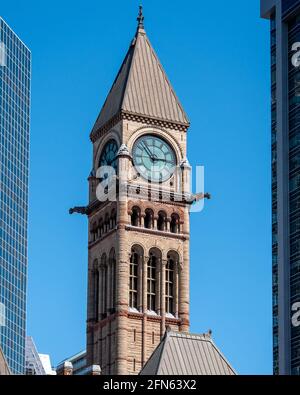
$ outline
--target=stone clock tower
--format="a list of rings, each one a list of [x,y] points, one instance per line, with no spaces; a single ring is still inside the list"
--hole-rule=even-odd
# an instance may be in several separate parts
[[[138,374],[159,343],[167,327],[175,331],[189,331],[189,209],[191,201],[188,187],[190,170],[186,156],[188,119],[144,30],[144,18],[140,9],[137,31],[92,131],[90,136],[93,144],[93,170],[89,178],[89,206],[82,208],[76,208],[70,211],[88,215],[89,227],[88,297],[87,336],[87,355],[88,365],[96,364],[101,366],[103,374]],[[116,176],[108,180],[109,186],[116,180],[116,199],[112,198],[114,190],[109,188],[105,190],[107,199],[99,199],[98,187],[109,174],[99,175],[97,169],[104,166],[109,166],[116,171]]]

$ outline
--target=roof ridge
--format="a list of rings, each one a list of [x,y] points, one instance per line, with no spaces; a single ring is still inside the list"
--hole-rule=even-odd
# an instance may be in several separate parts
[[[200,334],[185,332],[181,332],[171,331],[169,332],[170,336],[172,336],[179,337],[177,336],[184,337],[195,337],[204,339],[212,341],[212,340],[211,336],[207,333]]]
[[[153,46],[152,45],[150,40],[146,33],[145,34],[145,38],[149,45],[150,49],[155,57],[158,64],[162,71],[164,78],[166,81],[170,89],[173,94],[176,101],[184,116],[184,117],[189,124],[189,120],[187,115],[184,110],[182,105],[172,85],[170,79],[169,79],[164,67],[161,62]]]
[[[132,65],[133,65],[134,60],[136,57],[137,45],[138,39],[140,35],[141,34],[140,29],[138,29],[135,36],[132,40],[129,51],[134,45],[133,51],[132,49],[133,52],[129,67],[129,71],[125,82],[125,86],[122,98],[120,107],[121,111],[123,110],[124,100],[125,97],[128,89],[128,84],[129,78],[130,78],[133,71]]]
[[[105,100],[102,106],[95,123],[94,129],[101,117],[103,111],[109,99],[112,92],[115,87],[117,81],[122,71],[124,66],[125,66],[126,62],[130,55],[130,51],[132,50],[132,45],[133,39],[127,51],[123,61],[113,82]],[[126,81],[126,85],[128,80],[128,78]],[[106,120],[109,121],[110,119]]]
[[[166,330],[162,340],[161,342],[163,342],[157,365],[156,375],[157,374],[158,374],[160,367],[161,362],[163,353],[165,349],[167,343],[170,337],[171,331]]]
[[[228,367],[230,371],[231,369],[235,374],[236,376],[237,374],[236,370],[230,365],[230,364],[223,354],[216,345],[212,339],[211,338],[211,343],[212,345],[219,354],[219,355],[223,360]]]

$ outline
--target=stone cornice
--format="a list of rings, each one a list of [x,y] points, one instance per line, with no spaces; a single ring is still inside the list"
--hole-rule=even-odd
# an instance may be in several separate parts
[[[113,128],[116,124],[122,120],[128,120],[142,123],[148,126],[152,125],[180,131],[187,132],[190,125],[185,123],[174,122],[170,120],[166,120],[153,117],[145,116],[138,114],[132,113],[125,111],[121,111],[111,118],[108,122],[98,129],[94,131],[90,134],[90,138],[93,143],[97,141],[98,139],[102,137]]]
[[[189,239],[189,236],[187,235],[181,234],[177,234],[165,231],[161,231],[153,229],[149,229],[142,227],[136,227],[129,225],[127,225],[125,230],[132,231],[147,234],[156,235],[162,237],[168,238],[179,239],[185,241]]]
[[[87,332],[90,332],[95,329],[103,328],[104,326],[118,317],[122,316],[126,317],[130,319],[134,319],[143,320],[144,318],[151,322],[159,322],[164,318],[160,315],[152,315],[138,312],[122,311],[123,312],[119,312],[109,315],[104,319],[100,321],[96,322],[93,320],[88,320],[87,323]],[[165,320],[167,324],[180,325],[185,324],[189,321],[186,320],[182,320],[181,318],[174,318],[164,316]]]

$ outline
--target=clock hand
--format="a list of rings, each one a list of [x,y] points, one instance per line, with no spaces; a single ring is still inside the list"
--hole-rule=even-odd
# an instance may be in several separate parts
[[[147,143],[143,143],[143,146],[146,151],[150,157],[153,162],[154,158],[149,148],[146,144]]]
[[[159,161],[171,164],[173,164],[173,162],[171,161],[169,161],[165,159],[155,158],[154,161]]]

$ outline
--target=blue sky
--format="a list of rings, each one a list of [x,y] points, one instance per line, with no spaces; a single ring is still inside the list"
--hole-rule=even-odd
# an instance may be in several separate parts
[[[272,374],[271,293],[271,234],[269,96],[269,45],[268,22],[259,19],[259,0],[180,1],[144,0],[145,24],[148,35],[191,121],[188,139],[189,159],[192,165],[204,165],[206,189],[213,197],[202,212],[191,215],[191,331],[199,333],[212,329],[215,342],[240,374]],[[91,146],[89,133],[135,32],[138,1],[130,0],[107,2],[95,0],[77,1],[12,1],[1,3],[1,15],[31,49],[33,57],[29,247],[28,312],[27,332],[34,338],[40,352],[50,354],[53,364],[85,348],[87,245],[87,219],[79,216],[69,217],[68,210],[71,206],[87,204],[87,177],[91,169]]]

